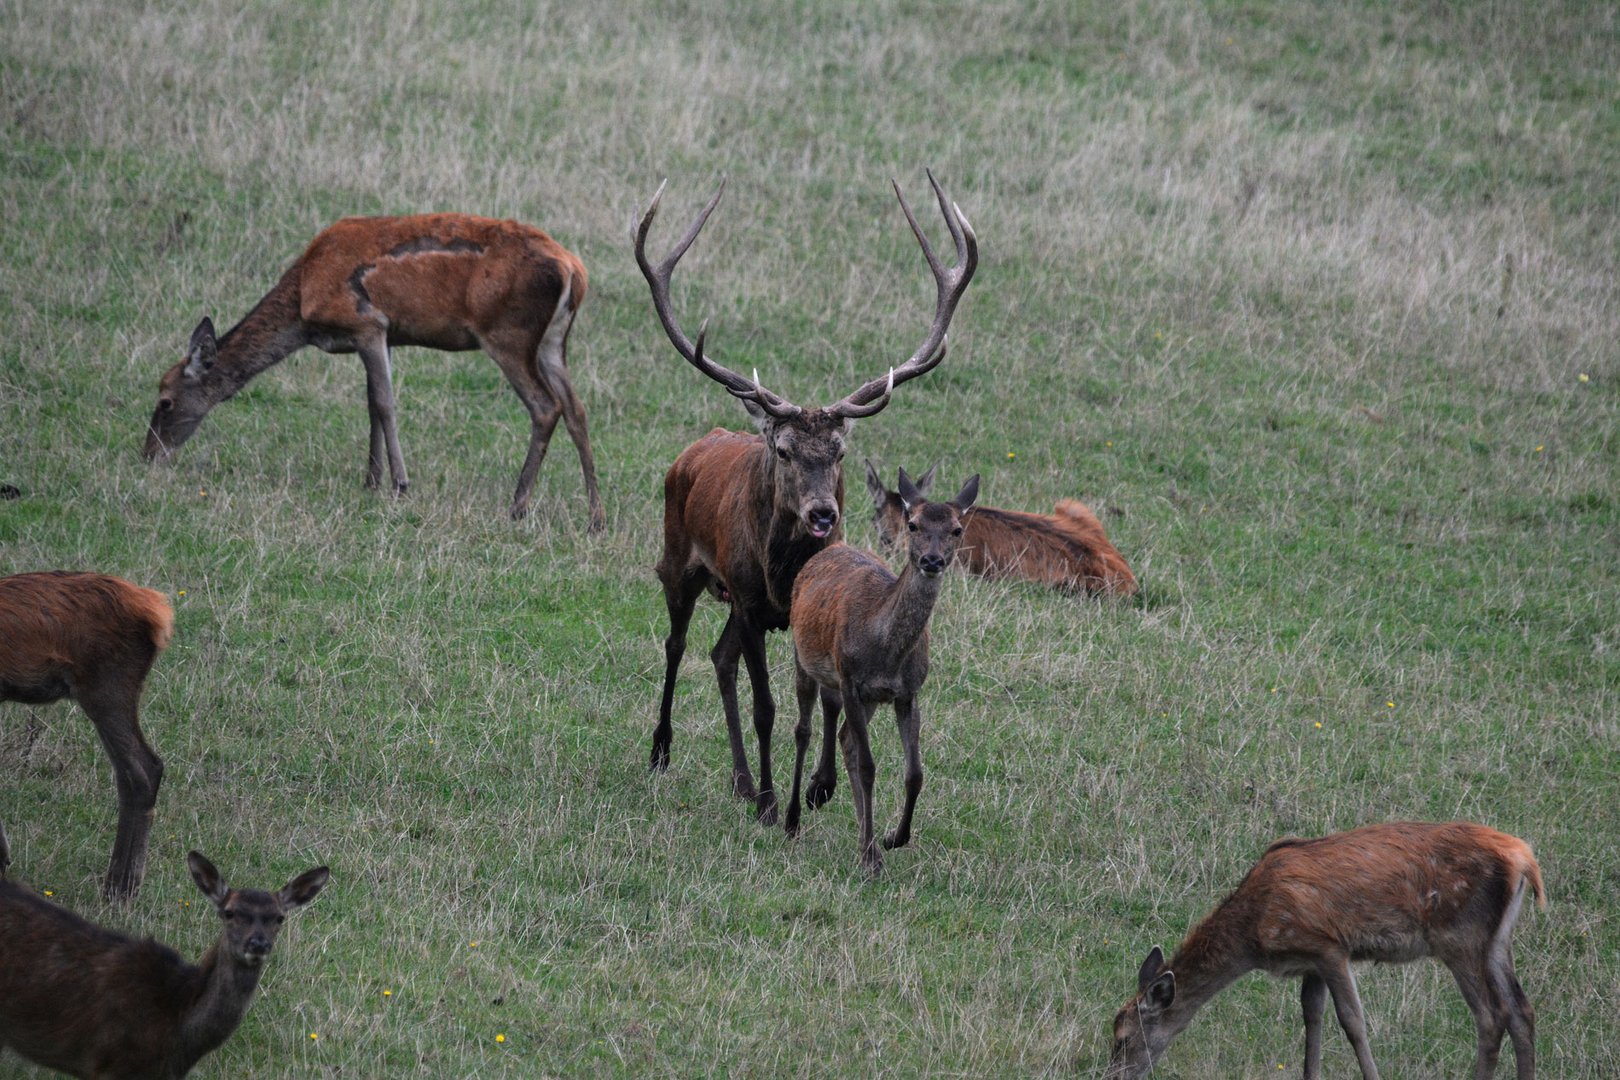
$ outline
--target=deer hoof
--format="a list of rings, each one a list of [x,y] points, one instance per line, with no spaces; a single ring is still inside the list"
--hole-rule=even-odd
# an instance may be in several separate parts
[[[778,821],[778,804],[774,797],[767,793],[760,801],[757,812],[757,820],[760,825],[768,827],[774,826]]]
[[[751,801],[757,800],[759,796],[754,780],[750,774],[743,772],[734,772],[732,779],[733,793],[739,798]]]
[[[800,828],[800,805],[796,802],[790,805],[786,813],[784,825],[785,832],[788,838],[796,838]]]
[[[809,784],[806,795],[806,801],[812,810],[818,809],[831,799],[836,789],[836,781],[813,775]]]
[[[903,834],[898,830],[886,834],[882,842],[883,848],[889,850],[907,845],[910,839],[909,832]]]
[[[605,517],[600,511],[592,515],[587,531],[589,535],[600,535],[606,531],[606,526]]]
[[[883,866],[883,859],[874,848],[860,859],[860,867],[871,880],[880,877]]]
[[[670,762],[670,749],[668,743],[655,740],[652,747],[650,761],[650,771],[657,772],[666,772]]]
[[[403,497],[407,492],[409,485],[408,481],[401,481],[394,484],[394,495]]]
[[[528,505],[526,501],[514,502],[509,511],[511,520],[516,521],[524,519],[528,511]]]

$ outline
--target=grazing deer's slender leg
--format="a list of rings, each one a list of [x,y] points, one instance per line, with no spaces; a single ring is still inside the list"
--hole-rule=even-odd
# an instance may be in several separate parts
[[[671,714],[676,680],[685,649],[687,629],[697,601],[704,588],[704,574],[688,573],[678,579],[673,585],[666,580],[664,588],[671,628],[665,642],[666,666],[659,719],[653,734],[650,768],[655,772],[668,769],[672,736]]]
[[[759,755],[759,788],[756,804],[757,819],[763,825],[775,825],[778,815],[778,802],[774,789],[771,754],[771,745],[774,726],[775,704],[770,689],[764,634],[745,624],[739,637],[751,685],[755,729]]]
[[[1327,985],[1320,976],[1313,972],[1305,974],[1302,980],[1300,996],[1305,1028],[1305,1050],[1303,1075],[1306,1080],[1317,1080],[1320,1076],[1322,1048],[1322,1024],[1328,997]]]
[[[742,621],[734,607],[724,626],[720,637],[710,654],[714,665],[719,686],[733,761],[732,778],[732,790],[738,797],[752,801],[759,796],[748,761],[741,731],[740,713],[737,698],[737,675],[738,661],[744,649],[742,638],[747,631],[741,625]]]
[[[1364,1080],[1379,1080],[1379,1073],[1371,1055],[1366,1029],[1364,1013],[1348,958],[1342,955],[1321,957],[1318,961],[1318,972],[1331,993],[1339,1022],[1356,1053]]]
[[[837,742],[838,721],[842,704],[838,692],[823,688],[821,695],[823,714],[823,738],[816,770],[812,775],[806,798],[810,809],[818,809],[831,799],[836,789],[837,775],[834,749]]]
[[[533,354],[533,372],[554,407],[558,409],[579,455],[590,513],[589,533],[601,532],[605,527],[605,515],[601,502],[593,456],[590,446],[585,411],[572,386],[566,362],[567,341],[576,312],[571,300],[571,286],[565,286],[556,308]],[[534,477],[530,476],[526,487],[521,480],[518,496],[514,503],[514,516],[518,516],[518,502],[527,503]],[[539,459],[543,457],[555,423],[555,417],[546,428],[534,465],[537,472]],[[532,442],[530,454],[536,454]]]
[[[1517,979],[1509,944],[1504,937],[1493,949],[1487,960],[1493,987],[1506,1010],[1506,1025],[1514,1047],[1517,1080],[1533,1080],[1535,1073],[1535,1050],[1534,1046],[1535,1018],[1534,1008]],[[1518,901],[1515,901],[1513,916],[1515,922]]]
[[[790,837],[796,836],[799,830],[801,809],[801,782],[811,729],[811,715],[817,695],[817,685],[813,677],[795,662],[795,691],[798,710],[798,719],[794,729],[795,751],[795,763],[793,781],[785,822],[785,832]]]
[[[1446,962],[1462,995],[1474,1016],[1477,1032],[1477,1049],[1474,1073],[1475,1080],[1488,1080],[1494,1075],[1499,1057],[1501,1041],[1506,1031],[1505,1007],[1498,1001],[1485,973],[1477,969],[1467,957],[1454,958],[1446,957]]]
[[[143,877],[151,825],[163,772],[162,761],[145,740],[139,726],[136,706],[145,671],[135,680],[112,680],[79,689],[75,697],[94,724],[113,766],[119,806],[116,836],[103,891],[109,900],[132,897]]]
[[[395,420],[396,404],[392,383],[389,351],[385,337],[380,336],[357,341],[356,346],[366,371],[368,407],[372,424],[371,459],[368,465],[367,483],[372,487],[380,483],[380,463],[378,459],[378,431],[380,427],[395,492],[402,495],[408,489],[408,480],[399,444]]]
[[[840,739],[846,769],[848,773],[858,824],[858,848],[861,866],[873,877],[881,873],[883,859],[874,838],[872,795],[875,769],[869,743],[868,720],[872,709],[860,699],[854,688],[846,683],[842,692],[845,720]]]
[[[531,354],[536,350],[529,344],[534,339],[520,329],[498,335],[487,335],[478,343],[494,360],[531,417],[531,437],[515,490],[510,514],[513,519],[524,518],[529,507],[532,490],[549,445],[549,440],[563,412],[551,392],[536,373]]]
[[[884,838],[883,845],[887,850],[904,846],[909,842],[914,809],[923,784],[924,776],[920,753],[920,715],[915,698],[898,699],[894,702],[897,724],[904,753],[904,769],[905,795],[902,813],[897,828]]]

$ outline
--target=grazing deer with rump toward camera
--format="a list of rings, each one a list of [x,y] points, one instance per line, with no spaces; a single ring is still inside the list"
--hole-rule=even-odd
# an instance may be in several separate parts
[[[214,865],[194,850],[187,857],[192,877],[224,920],[219,940],[194,966],[151,938],[138,941],[92,923],[12,883],[0,882],[0,1053],[9,1048],[30,1061],[87,1080],[175,1080],[189,1072],[198,1060],[224,1043],[242,1021],[287,913],[311,902],[330,879],[326,866],[307,870],[275,893],[227,887]]]
[[[1138,586],[1129,566],[1107,537],[1100,521],[1088,506],[1076,500],[1059,500],[1052,516],[977,506],[966,516],[964,537],[956,561],[967,572],[992,580],[1011,578],[1044,584],[1060,590],[1120,596],[1135,595]],[[866,461],[866,484],[875,504],[874,525],[884,549],[894,550],[903,543],[905,514],[902,497],[884,485],[870,461]],[[915,480],[916,488],[926,497],[933,481],[936,465]]]
[[[53,571],[0,577],[0,700],[40,705],[65,698],[76,700],[94,725],[112,765],[119,805],[116,837],[103,893],[112,900],[133,898],[142,881],[154,810],[164,765],[142,734],[137,709],[150,666],[173,638],[173,611],[163,594],[104,574]],[[0,834],[0,872],[8,859],[4,837]]]
[[[590,532],[606,527],[583,407],[571,385],[566,358],[567,338],[587,287],[586,269],[577,257],[538,228],[515,221],[442,213],[416,216],[344,218],[322,231],[275,285],[235,327],[217,339],[211,319],[205,317],[193,332],[185,358],[163,375],[143,452],[148,460],[165,460],[190,437],[212,408],[240,391],[253,377],[309,344],[329,353],[359,353],[366,372],[371,441],[366,486],[379,486],[385,456],[396,493],[406,492],[408,480],[397,436],[390,349],[410,345],[451,352],[482,349],[494,360],[531,416],[531,438],[509,513],[523,518],[555,425],[562,419],[579,453],[590,512]]]
[[[876,704],[892,701],[905,757],[905,799],[899,826],[882,841],[887,850],[909,843],[914,808],[924,780],[920,752],[920,712],[916,699],[928,673],[929,623],[944,575],[964,538],[964,521],[977,497],[979,476],[970,478],[955,498],[945,503],[928,502],[902,469],[898,474],[908,540],[907,563],[898,577],[870,553],[841,544],[829,547],[810,560],[800,573],[793,591],[792,619],[799,717],[795,730],[796,757],[793,787],[785,824],[789,836],[797,834],[800,816],[800,785],[810,733],[810,716],[819,686],[824,714],[822,750],[808,796],[812,809],[824,804],[836,784],[833,744],[840,707],[847,717],[839,739],[857,813],[859,864],[874,877],[882,870],[882,857],[874,840],[872,795],[875,770],[867,731]]]
[[[936,283],[936,310],[924,343],[902,364],[826,408],[802,408],[764,388],[757,378],[743,378],[704,355],[704,329],[693,344],[680,329],[672,311],[669,286],[673,269],[697,236],[724,192],[724,182],[661,264],[650,264],[644,245],[665,188],[661,185],[632,233],[637,261],[650,286],[655,310],[677,353],[740,400],[761,429],[758,435],[715,429],[683,451],[665,476],[664,551],[656,566],[670,618],[660,715],[652,738],[651,768],[667,769],[672,738],[671,715],[676,678],[685,649],[687,628],[699,596],[707,590],[731,610],[712,653],[732,752],[732,790],[755,802],[759,822],[774,825],[778,813],[769,752],[775,709],[768,682],[764,634],[788,627],[793,580],[811,556],[840,539],[843,498],[842,458],[853,421],[880,413],[896,387],[935,368],[945,357],[947,327],[978,263],[977,239],[963,213],[948,199],[930,171],[929,179],[956,248],[956,265],[947,268],[939,260],[895,183],[900,205],[930,267]],[[759,784],[755,784],[743,743],[736,691],[738,658],[745,662],[752,688],[754,725],[759,745]]]
[[[1109,1080],[1141,1077],[1207,1001],[1240,976],[1257,968],[1279,977],[1300,976],[1305,1032],[1304,1078],[1316,1080],[1321,1072],[1322,1020],[1329,995],[1366,1080],[1378,1078],[1368,1043],[1363,1011],[1350,965],[1354,961],[1402,963],[1433,955],[1449,968],[1478,1026],[1474,1080],[1486,1080],[1494,1074],[1504,1031],[1511,1037],[1519,1080],[1535,1077],[1534,1011],[1515,975],[1510,940],[1528,890],[1545,909],[1545,894],[1539,866],[1525,841],[1478,824],[1402,822],[1369,826],[1316,839],[1284,839],[1272,844],[1231,895],[1189,933],[1169,962],[1155,946],[1140,969],[1138,991],[1115,1018]]]

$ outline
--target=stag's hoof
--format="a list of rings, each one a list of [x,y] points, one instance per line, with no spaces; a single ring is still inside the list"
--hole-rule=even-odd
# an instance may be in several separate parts
[[[407,493],[409,485],[408,481],[395,482],[393,486],[394,493],[396,497],[402,497]]]
[[[860,860],[860,867],[869,879],[874,879],[880,877],[883,866],[883,858],[874,847],[867,852]]]
[[[818,774],[813,774],[809,783],[806,794],[806,801],[811,810],[818,809],[831,799],[836,789],[836,779],[823,777]]]
[[[753,778],[748,772],[734,772],[732,778],[732,785],[733,793],[739,798],[750,801],[755,801],[760,797]]]
[[[882,842],[883,848],[891,850],[898,847],[903,847],[909,843],[910,836],[909,831],[902,833],[898,829],[887,834]]]
[[[652,746],[650,760],[650,771],[657,772],[667,771],[670,761],[670,748],[668,743],[655,740]]]
[[[509,513],[511,520],[516,521],[522,520],[526,517],[528,510],[528,506],[527,502],[515,502],[511,507]]]
[[[797,801],[789,804],[785,817],[784,827],[787,837],[791,839],[797,837],[800,827],[800,805]]]
[[[770,827],[778,823],[778,804],[773,794],[767,791],[758,801],[756,818],[760,825]]]

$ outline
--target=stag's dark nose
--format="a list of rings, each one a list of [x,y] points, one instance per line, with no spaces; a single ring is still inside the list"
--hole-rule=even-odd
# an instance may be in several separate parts
[[[808,526],[813,536],[819,538],[827,536],[832,530],[838,519],[838,510],[836,506],[812,508],[806,516]]]

